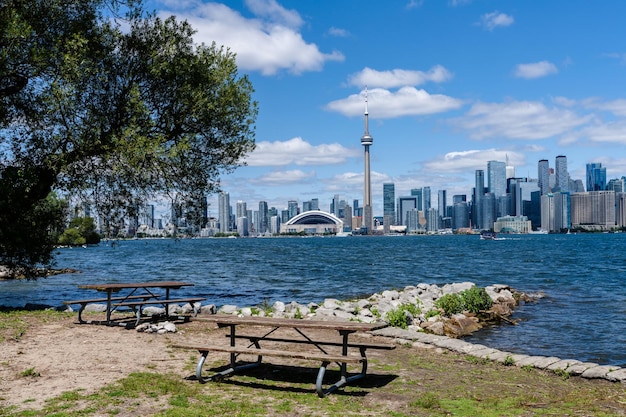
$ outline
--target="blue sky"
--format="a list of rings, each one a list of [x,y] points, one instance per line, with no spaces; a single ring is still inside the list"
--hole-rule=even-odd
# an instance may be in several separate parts
[[[222,189],[230,193],[231,204],[246,200],[249,209],[257,209],[260,199],[280,210],[286,208],[288,200],[304,201],[319,197],[321,209],[327,210],[335,193],[350,202],[363,199],[363,148],[359,142],[364,130],[365,88],[368,92],[369,130],[374,140],[371,150],[372,190],[375,215],[381,215],[383,182],[395,182],[396,196],[407,195],[412,188],[431,186],[433,207],[437,207],[437,190],[446,188],[449,202],[454,194],[471,194],[475,169],[486,169],[488,160],[510,161],[519,177],[537,177],[537,160],[548,159],[552,168],[556,155],[566,155],[571,178],[584,179],[586,162],[601,162],[607,169],[607,179],[626,175],[626,24],[626,2],[619,0],[588,1],[584,0],[437,0],[343,1],[247,0],[216,2],[173,0],[156,0],[147,5],[163,17],[172,15],[188,20],[197,31],[195,41],[223,45],[236,52],[239,71],[251,79],[259,106],[256,133],[257,150],[246,158],[248,165],[222,178]],[[209,197],[211,214],[217,216],[216,196]]]

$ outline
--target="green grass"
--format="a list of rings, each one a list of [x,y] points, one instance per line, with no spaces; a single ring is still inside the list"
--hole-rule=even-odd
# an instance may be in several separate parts
[[[131,373],[93,393],[82,390],[69,391],[47,401],[41,409],[30,410],[28,400],[18,407],[0,407],[0,417],[40,417],[141,416],[173,417],[228,416],[250,417],[255,416],[392,416],[397,417],[420,416],[432,417],[455,416],[622,416],[626,415],[626,385],[598,380],[586,380],[563,372],[558,373],[518,367],[446,351],[398,346],[395,350],[372,356],[369,362],[369,377],[361,384],[348,385],[322,400],[314,392],[317,364],[309,362],[296,363],[292,366],[263,366],[252,373],[237,375],[220,382],[202,384],[184,378],[194,374],[198,355],[177,351],[172,352],[185,362],[183,374],[171,372],[164,366],[146,368],[145,372]],[[226,357],[215,358],[206,368],[222,366],[227,362]],[[37,369],[24,370],[23,377],[36,377]],[[326,376],[332,379],[338,376],[331,366]],[[23,316],[27,330],[33,316]],[[18,317],[11,316],[12,323],[19,323]]]

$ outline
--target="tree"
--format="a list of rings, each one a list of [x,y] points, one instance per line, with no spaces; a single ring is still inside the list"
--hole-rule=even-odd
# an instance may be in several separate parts
[[[9,23],[0,30],[0,75],[0,99],[3,111],[0,115],[1,168],[33,166],[49,173],[52,181],[46,189],[55,189],[91,203],[112,229],[128,216],[135,216],[137,208],[147,200],[164,194],[181,202],[201,193],[209,194],[219,189],[219,176],[241,165],[242,158],[254,149],[254,125],[258,106],[252,99],[253,88],[247,77],[238,75],[234,54],[222,47],[193,44],[193,28],[188,23],[142,14],[141,3],[129,2],[125,29],[99,11],[105,5],[119,5],[117,1],[81,0],[54,0],[29,2],[14,0],[0,5],[0,18]]]
[[[70,221],[68,228],[63,232],[59,238],[59,244],[64,245],[69,245],[73,246],[89,244],[98,244],[100,241],[100,236],[96,233],[96,229],[94,219],[90,217],[76,217]]]

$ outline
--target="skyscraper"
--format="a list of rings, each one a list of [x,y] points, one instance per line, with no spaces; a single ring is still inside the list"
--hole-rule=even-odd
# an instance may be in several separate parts
[[[482,211],[482,202],[484,195],[485,191],[484,186],[484,170],[475,170],[475,183],[472,206],[472,227],[476,228],[481,229],[483,224]]]
[[[363,225],[367,234],[371,234],[373,226],[372,200],[371,195],[370,166],[370,160],[369,147],[373,144],[373,139],[368,130],[368,119],[367,94],[366,92],[365,103],[365,111],[364,115],[365,123],[365,131],[361,139],[361,143],[364,147],[364,189],[363,212]]]
[[[438,190],[438,215],[440,220],[445,218],[446,216],[447,218],[447,191],[445,190]]]
[[[259,201],[259,215],[257,231],[260,233],[265,233],[268,231],[269,221],[269,214],[268,205],[266,201]]]
[[[549,179],[550,173],[549,164],[549,160],[543,159],[538,161],[538,183],[541,195],[545,195],[550,192]]]
[[[423,204],[422,211],[427,212],[431,207],[431,190],[429,186],[425,186],[427,187],[423,187],[423,195],[422,193]]]
[[[487,176],[489,192],[493,193],[496,198],[506,194],[506,166],[505,162],[495,161],[488,161],[487,169],[488,168]]]
[[[231,210],[230,206],[229,193],[225,192],[221,192],[218,197],[218,209],[219,231],[222,233],[228,233],[230,230],[230,214]]]
[[[587,191],[601,191],[606,189],[606,168],[603,168],[601,163],[588,163],[586,166],[586,185]]]
[[[415,196],[417,200],[416,199],[417,203],[416,208],[419,212],[423,210],[423,189],[421,188],[414,188],[416,189],[411,189],[410,192],[411,196]]]
[[[383,183],[383,205],[384,225],[393,225],[396,223],[395,204],[395,183]]]
[[[565,192],[569,191],[569,174],[567,170],[567,157],[562,155],[558,155],[555,160],[555,172],[556,178],[555,191]]]

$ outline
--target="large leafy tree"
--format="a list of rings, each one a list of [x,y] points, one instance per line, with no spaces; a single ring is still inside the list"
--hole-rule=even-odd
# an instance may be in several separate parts
[[[120,4],[114,0],[47,0],[33,1],[7,0],[0,7],[0,47],[0,169],[35,168],[31,186],[43,188],[41,194],[57,189],[90,202],[112,228],[147,199],[163,194],[179,201],[218,190],[220,175],[240,166],[242,157],[254,149],[254,123],[258,109],[252,98],[253,88],[247,77],[238,75],[234,53],[216,45],[198,45],[193,42],[193,30],[188,23],[143,14],[139,2],[122,4],[126,13],[121,25],[113,18]]]

